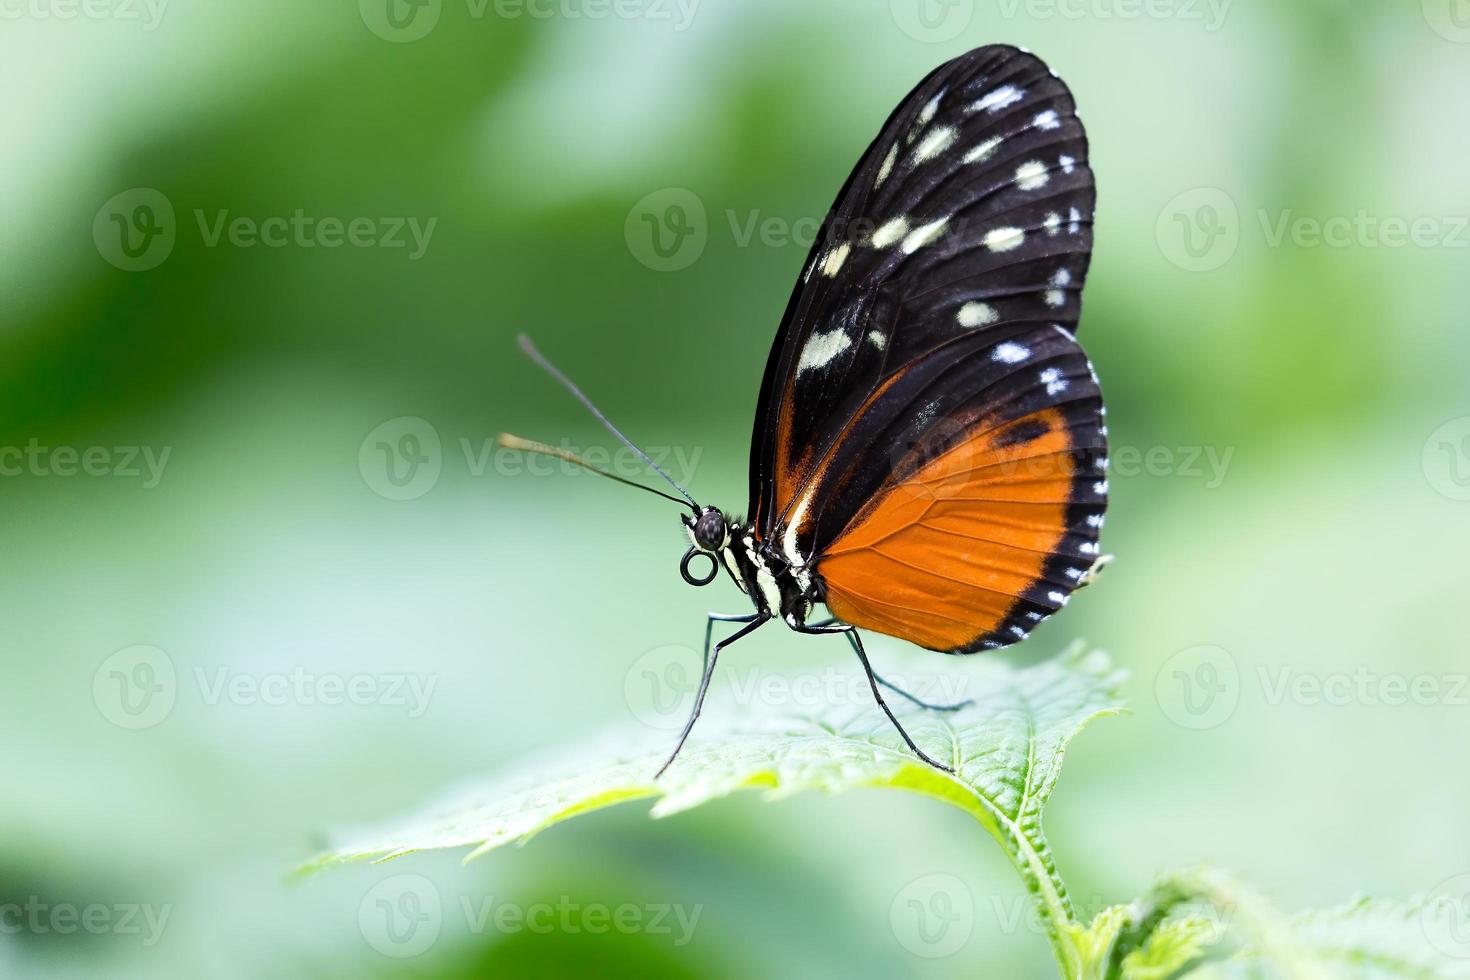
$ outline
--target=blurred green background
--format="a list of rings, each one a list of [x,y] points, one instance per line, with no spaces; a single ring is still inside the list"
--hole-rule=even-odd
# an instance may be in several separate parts
[[[1205,859],[1239,869],[1289,908],[1424,891],[1470,867],[1464,548],[1470,526],[1469,183],[1470,11],[1458,0],[1349,5],[1318,0],[1058,0],[803,2],[456,0],[219,4],[196,0],[16,0],[1,7],[0,384],[0,594],[5,595],[0,686],[0,975],[63,977],[673,976],[1044,977],[1054,968],[1000,852],[961,814],[897,793],[764,804],[748,796],[655,824],[636,805],[585,819],[463,867],[454,853],[349,869],[290,886],[283,872],[341,830],[399,815],[461,778],[614,732],[661,733],[643,684],[694,660],[706,608],[742,609],[732,586],[690,590],[675,573],[684,542],[669,505],[588,478],[535,472],[487,447],[502,428],[584,450],[610,441],[513,346],[526,330],[637,440],[665,450],[701,500],[743,511],[749,428],[765,356],[816,221],[892,106],[934,65],[975,45],[1006,40],[1038,51],[1071,84],[1089,129],[1101,195],[1082,336],[1104,382],[1114,444],[1108,576],[1009,657],[1025,663],[1083,637],[1131,669],[1132,716],[1098,724],[1077,741],[1048,820],[1060,863],[1083,910],[1135,897],[1160,869]],[[699,910],[688,936],[677,929],[498,928],[475,919],[486,902],[526,910],[538,904]],[[727,670],[822,678],[854,671],[844,647],[771,629],[732,652]],[[960,942],[928,947],[900,924],[906,898],[937,874],[959,878],[972,903]],[[419,874],[442,902],[441,928],[423,950],[384,942],[379,900]],[[961,681],[968,665],[875,638],[880,670]]]

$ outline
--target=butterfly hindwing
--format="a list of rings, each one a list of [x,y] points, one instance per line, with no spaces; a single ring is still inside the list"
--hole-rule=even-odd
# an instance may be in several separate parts
[[[796,567],[815,568],[839,617],[938,649],[972,649],[1012,642],[1062,603],[1094,556],[1106,487],[1098,467],[1105,445],[1100,396],[1090,365],[1073,339],[1091,250],[1094,191],[1086,138],[1068,90],[1039,59],[1013,48],[989,46],[937,68],[894,112],[843,188],[804,269],[768,363],[752,452],[752,523],[769,548]]]

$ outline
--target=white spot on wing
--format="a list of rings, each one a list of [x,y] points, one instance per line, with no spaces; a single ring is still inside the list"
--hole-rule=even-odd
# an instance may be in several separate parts
[[[850,247],[848,243],[843,243],[829,250],[821,263],[821,270],[823,275],[829,278],[835,277],[842,267],[850,252]]]
[[[887,178],[891,173],[896,160],[898,149],[896,142],[890,149],[883,161],[878,172],[875,183],[875,187],[880,186]]]
[[[877,330],[873,330],[868,334],[868,338],[875,348],[882,351],[886,346],[887,339],[881,331]]]
[[[1049,212],[1044,221],[1044,227],[1049,235],[1056,235],[1060,229],[1061,223],[1061,216],[1055,212]]]
[[[963,305],[958,313],[958,320],[961,325],[968,328],[973,328],[988,325],[997,321],[998,315],[995,309],[987,304],[979,302],[970,302]]]
[[[912,254],[920,248],[929,243],[942,233],[949,219],[945,217],[915,229],[904,238],[901,249],[907,254]]]
[[[1024,91],[1012,85],[1006,85],[987,94],[970,107],[970,112],[986,111],[993,113],[1021,101],[1024,96]]]
[[[953,127],[940,127],[928,134],[919,144],[914,151],[913,162],[919,164],[928,161],[941,153],[954,143],[956,132]]]
[[[801,353],[796,373],[800,374],[808,370],[824,367],[851,345],[851,338],[839,327],[829,333],[814,332],[808,340]]]
[[[1057,111],[1049,109],[1037,115],[1033,121],[1033,126],[1040,129],[1049,130],[1054,130],[1060,128],[1060,123]]]
[[[1060,370],[1056,368],[1047,368],[1041,372],[1039,379],[1042,384],[1046,386],[1047,395],[1055,395],[1065,390],[1068,386],[1068,382],[1062,378]]]
[[[1057,591],[1049,591],[1046,598],[1060,606],[1065,606],[1069,598],[1062,593]]]
[[[939,94],[935,95],[923,108],[918,118],[918,125],[926,125],[933,119],[937,112],[944,94],[943,89]]]
[[[1061,288],[1053,288],[1045,293],[1045,302],[1051,307],[1060,307],[1064,305],[1066,300],[1065,291]],[[1066,287],[1072,282],[1071,272],[1063,267],[1057,271],[1051,280],[1051,285],[1055,287]]]
[[[1030,350],[1021,345],[1008,341],[997,346],[992,355],[992,359],[998,362],[1012,364],[1020,363],[1030,357]]]
[[[1036,190],[1046,185],[1049,179],[1049,174],[1045,165],[1039,161],[1029,161],[1018,166],[1015,176],[1015,182],[1023,190]]]
[[[909,230],[909,225],[907,219],[901,216],[889,221],[877,229],[872,236],[871,243],[874,247],[883,248],[893,244],[905,236]]]
[[[995,137],[985,141],[968,151],[963,158],[963,162],[968,164],[982,162],[990,157],[1003,141],[1002,137]]]
[[[1065,174],[1071,174],[1075,168],[1075,159],[1067,155],[1063,155],[1059,158],[1059,162]]]
[[[1003,252],[1016,248],[1023,243],[1025,235],[1021,229],[1012,227],[1005,227],[992,230],[987,233],[984,239],[985,246],[994,252]]]

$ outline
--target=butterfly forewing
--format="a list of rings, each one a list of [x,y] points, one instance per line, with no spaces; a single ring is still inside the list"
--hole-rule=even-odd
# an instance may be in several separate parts
[[[846,183],[805,266],[768,362],[752,451],[752,522],[766,546],[795,566],[815,569],[834,615],[942,650],[972,650],[1012,643],[1064,602],[1096,554],[1106,492],[1101,398],[1091,366],[1074,339],[1091,248],[1094,189],[1085,134],[1065,85],[1036,57],[1009,47],[981,48],[936,69],[895,110]]]

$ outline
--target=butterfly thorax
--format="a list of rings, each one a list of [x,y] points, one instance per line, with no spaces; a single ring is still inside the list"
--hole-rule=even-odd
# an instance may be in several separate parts
[[[794,629],[804,625],[815,601],[819,601],[811,575],[804,569],[795,568],[765,547],[752,529],[738,522],[728,524],[728,536],[718,553],[720,561],[737,586],[750,597],[758,613],[766,617],[779,617]]]

